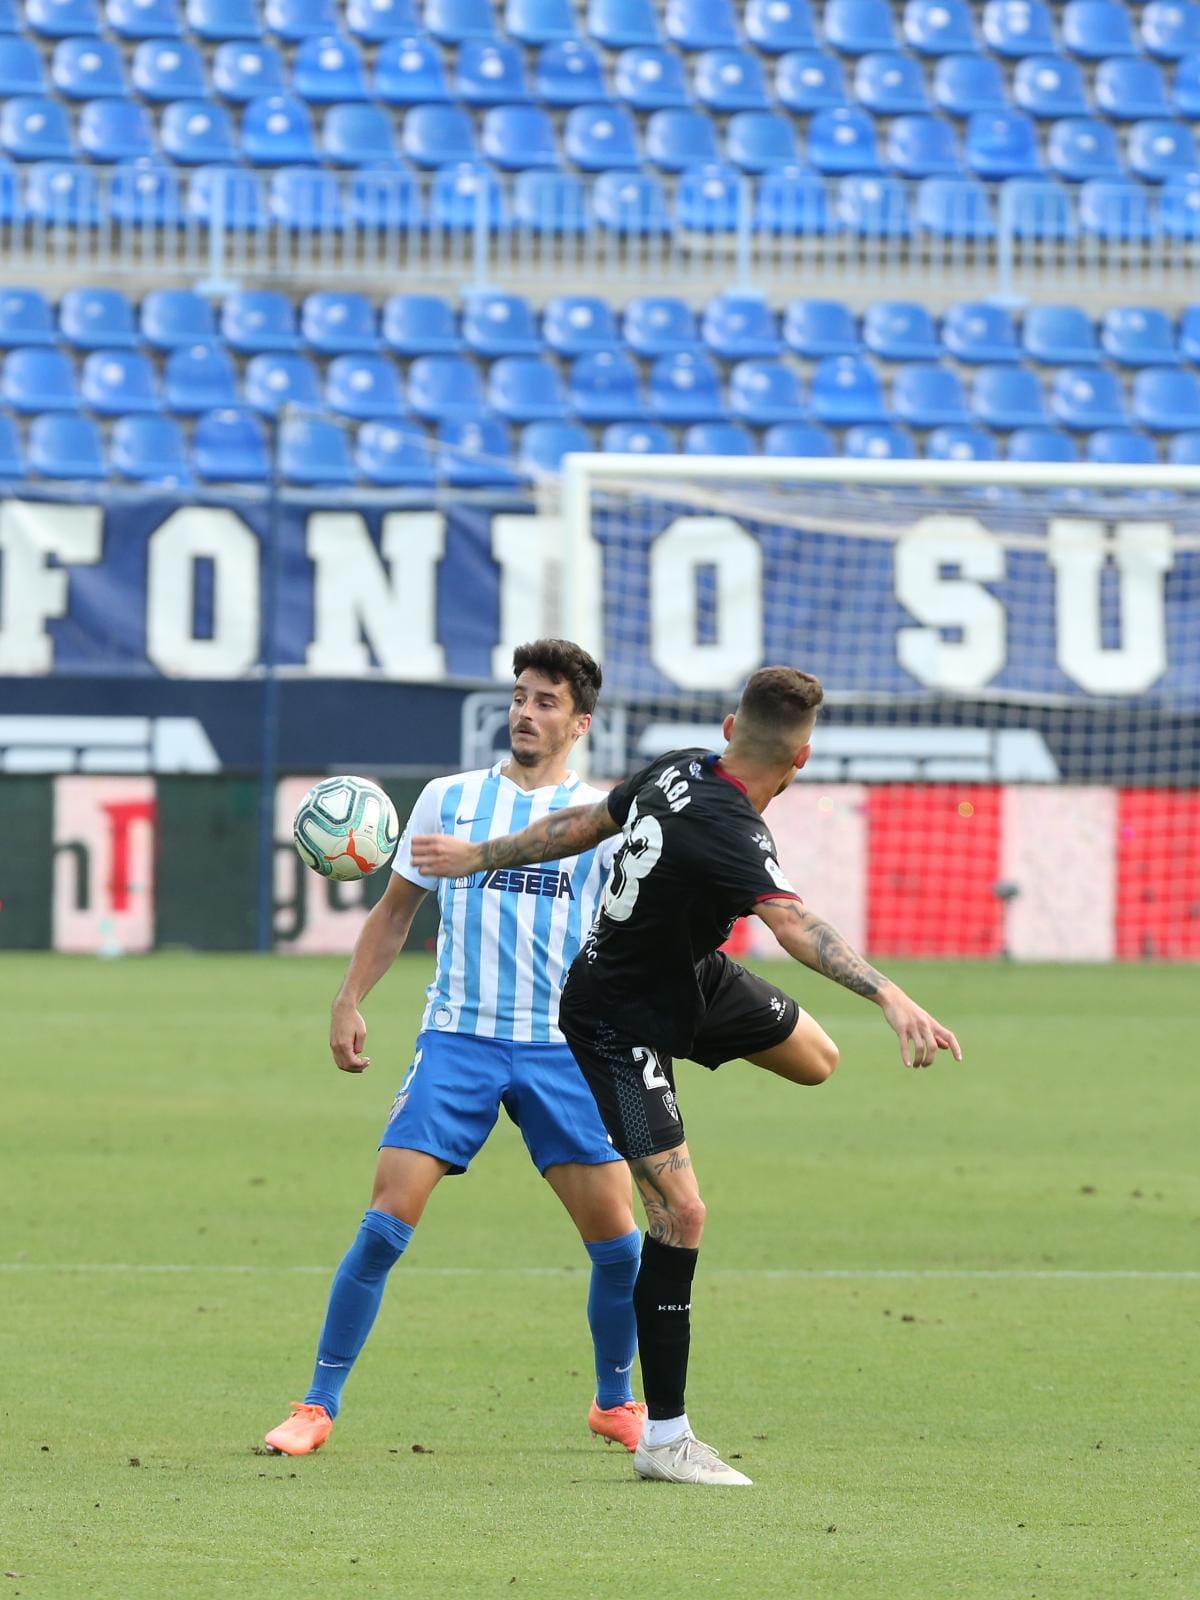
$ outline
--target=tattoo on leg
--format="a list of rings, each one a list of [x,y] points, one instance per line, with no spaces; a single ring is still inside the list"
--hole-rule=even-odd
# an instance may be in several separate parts
[[[647,1218],[647,1230],[650,1237],[667,1246],[685,1247],[678,1220],[672,1211],[670,1201],[658,1180],[664,1169],[681,1170],[691,1166],[690,1158],[681,1159],[672,1151],[665,1159],[652,1161],[646,1158],[629,1160],[629,1165],[641,1194]],[[668,1166],[673,1157],[675,1166]]]
[[[665,1171],[682,1171],[690,1168],[692,1164],[689,1157],[680,1158],[677,1151],[672,1150],[662,1159],[652,1163],[651,1168],[655,1175],[659,1175]]]

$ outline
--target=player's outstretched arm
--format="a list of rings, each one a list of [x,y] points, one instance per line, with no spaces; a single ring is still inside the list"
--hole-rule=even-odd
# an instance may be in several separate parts
[[[370,1058],[362,1053],[365,1047],[366,1025],[359,1009],[361,1002],[390,966],[406,942],[417,909],[427,892],[398,873],[391,873],[387,890],[362,924],[345,978],[333,1002],[329,1043],[335,1062],[341,1071],[360,1073],[370,1064]]]
[[[581,854],[620,831],[620,826],[613,818],[604,800],[591,806],[568,807],[545,816],[518,833],[476,843],[441,834],[414,837],[412,844],[412,866],[425,875],[433,877],[460,877],[487,870],[562,860]]]
[[[781,945],[794,959],[880,1006],[886,1019],[898,1036],[904,1066],[925,1067],[933,1062],[939,1049],[948,1049],[957,1061],[963,1058],[956,1036],[915,1002],[891,980],[876,970],[828,923],[797,901],[780,899],[760,901],[755,911],[771,930]]]

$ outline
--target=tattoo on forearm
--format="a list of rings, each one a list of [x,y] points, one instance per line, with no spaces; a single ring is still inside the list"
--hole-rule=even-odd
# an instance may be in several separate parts
[[[484,870],[562,859],[574,856],[594,847],[605,835],[598,812],[606,807],[573,807],[553,813],[520,832],[481,843],[481,863]]]
[[[889,980],[865,961],[829,923],[798,906],[789,907],[808,948],[809,963],[813,968],[855,993],[872,999]]]

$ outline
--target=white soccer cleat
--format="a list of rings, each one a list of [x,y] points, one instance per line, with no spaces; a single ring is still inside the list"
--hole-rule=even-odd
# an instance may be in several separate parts
[[[720,1459],[717,1449],[698,1440],[689,1432],[679,1438],[658,1446],[648,1447],[644,1441],[639,1442],[633,1456],[634,1471],[642,1478],[677,1483],[722,1486],[751,1486],[752,1480]]]

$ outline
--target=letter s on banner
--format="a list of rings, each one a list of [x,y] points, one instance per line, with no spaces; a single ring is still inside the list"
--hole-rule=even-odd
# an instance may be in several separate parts
[[[896,541],[895,558],[895,595],[910,613],[928,626],[900,629],[896,640],[898,661],[919,682],[931,688],[964,692],[984,688],[1004,667],[1006,660],[1006,613],[1000,601],[981,586],[1005,577],[1005,554],[1001,545],[975,517],[933,514],[920,519]],[[960,640],[945,639],[945,629],[960,630]],[[956,576],[945,576],[943,567],[957,568]]]

